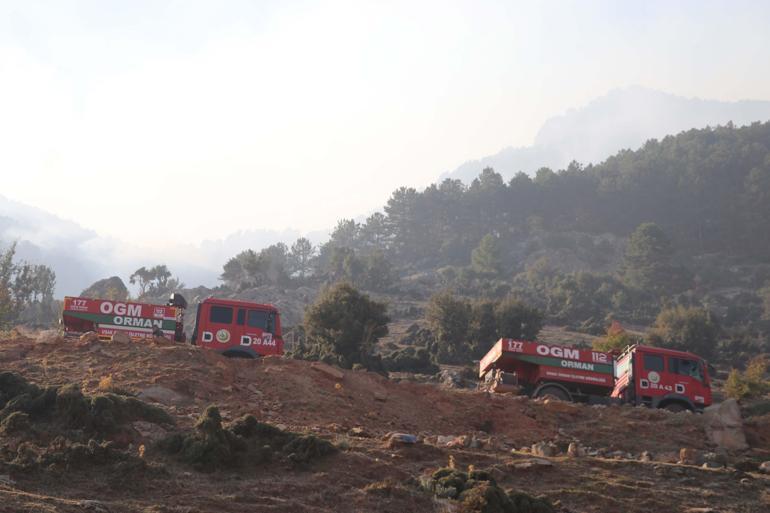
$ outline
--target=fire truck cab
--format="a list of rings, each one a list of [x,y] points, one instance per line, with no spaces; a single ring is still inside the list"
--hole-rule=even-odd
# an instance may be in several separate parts
[[[261,356],[283,354],[283,341],[281,331],[280,313],[273,305],[225,299],[207,298],[198,304],[195,327],[193,332],[192,343],[221,353],[227,356],[253,358]]]
[[[711,380],[707,363],[701,358],[691,353],[654,347],[637,345],[628,347],[617,359],[615,366],[615,384],[611,397],[635,405],[644,405],[656,408],[665,408],[672,411],[681,411],[687,409],[694,411],[701,411],[712,403]]]

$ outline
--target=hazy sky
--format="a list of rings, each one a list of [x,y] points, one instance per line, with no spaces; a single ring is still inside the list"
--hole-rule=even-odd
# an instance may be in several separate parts
[[[770,98],[770,2],[644,1],[513,2],[343,1],[64,1],[0,1],[0,194],[51,212],[132,244],[193,243],[248,228],[294,228],[304,231],[329,228],[340,218],[362,215],[380,207],[398,185],[424,186],[465,161],[491,154],[508,145],[529,145],[544,119],[583,104],[613,88],[636,84],[681,95],[726,100]]]

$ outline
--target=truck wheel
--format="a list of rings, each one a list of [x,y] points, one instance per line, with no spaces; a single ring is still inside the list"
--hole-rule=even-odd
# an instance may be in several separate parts
[[[571,399],[567,393],[559,387],[555,386],[547,386],[542,388],[537,392],[536,397],[557,399],[564,401],[571,401]]]
[[[676,402],[672,402],[667,404],[663,407],[663,408],[671,412],[676,413],[681,412],[687,409],[682,403]]]

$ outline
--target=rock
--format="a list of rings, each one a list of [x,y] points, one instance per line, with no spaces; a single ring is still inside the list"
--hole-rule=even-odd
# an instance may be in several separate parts
[[[705,461],[701,466],[702,468],[707,469],[712,469],[723,468],[723,465],[713,461]]]
[[[15,481],[7,474],[3,474],[1,475],[0,476],[0,484],[2,484],[8,486],[13,486],[15,485]]]
[[[439,446],[447,446],[457,438],[456,436],[450,436],[438,435],[436,438],[436,445]]]
[[[733,399],[729,399],[721,403],[705,408],[704,413],[704,419],[706,432],[709,440],[720,448],[730,450],[744,450],[749,448],[743,428],[743,424],[738,403]]]
[[[567,452],[568,456],[573,457],[581,457],[585,456],[585,449],[581,447],[575,442],[571,442],[568,447]]]
[[[455,370],[449,369],[444,369],[438,373],[438,378],[441,383],[446,386],[452,388],[464,388],[464,380],[460,372]]]
[[[698,464],[698,454],[695,449],[687,448],[680,449],[678,464],[693,465]]]
[[[651,462],[653,459],[651,453],[648,451],[644,451],[640,454],[639,461],[646,462]]]
[[[92,331],[89,331],[82,334],[79,338],[79,343],[84,344],[88,344],[99,341],[99,337],[97,333]]]
[[[726,455],[722,452],[706,452],[701,455],[701,460],[705,465],[706,463],[710,464],[710,468],[715,468],[724,467],[728,464],[728,459]]]
[[[167,431],[162,427],[154,423],[143,421],[134,421],[132,426],[144,440],[153,443],[162,439],[167,435]]]
[[[322,362],[314,362],[311,364],[311,368],[324,374],[336,380],[344,380],[344,373],[340,370]]]
[[[452,447],[457,448],[468,447],[470,442],[470,437],[465,435],[461,435],[453,438],[450,442],[445,445],[448,447]]]
[[[111,341],[115,343],[125,343],[123,344],[131,343],[131,340],[127,333],[121,331],[117,331],[111,336]]]
[[[536,468],[544,468],[553,467],[553,463],[549,460],[542,459],[536,458],[523,461],[514,463],[508,465],[509,468],[519,470],[524,470]]]
[[[387,400],[388,396],[387,397],[387,393],[383,392],[384,391],[375,390],[373,395],[375,400],[383,402]]]
[[[557,400],[559,399],[546,398],[543,402],[544,408],[548,411],[556,413],[575,413],[578,408],[575,404],[567,401]]]
[[[534,456],[543,457],[551,457],[556,455],[558,451],[557,446],[551,442],[538,442],[540,443],[533,444],[531,448],[531,452]]]
[[[82,500],[77,504],[80,506],[86,511],[100,513],[109,513],[109,509],[102,502],[94,500]]]
[[[387,444],[390,448],[401,445],[411,445],[416,444],[418,440],[416,435],[409,434],[405,433],[392,433],[388,438],[388,442]]]
[[[770,461],[765,461],[759,465],[759,471],[763,473],[770,474]]]
[[[137,398],[144,400],[157,402],[168,405],[181,405],[186,403],[190,400],[184,396],[166,387],[156,385],[147,388],[143,390],[138,394]]]
[[[152,338],[152,340],[153,344],[158,345],[174,345],[174,342],[166,337],[157,335]]]
[[[372,436],[371,434],[367,432],[364,428],[360,427],[354,427],[350,429],[348,433],[350,436],[362,438],[371,438]]]

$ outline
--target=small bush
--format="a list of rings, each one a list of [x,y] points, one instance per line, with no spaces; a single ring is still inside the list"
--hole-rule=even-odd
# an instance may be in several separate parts
[[[770,383],[764,377],[768,367],[768,359],[762,355],[751,360],[748,364],[746,370],[742,373],[736,369],[731,370],[725,384],[725,391],[728,396],[738,400],[761,396],[770,389]]]
[[[29,383],[17,374],[5,372],[0,374],[0,422],[5,422],[17,413],[25,413],[27,421],[45,431],[80,430],[87,436],[101,438],[120,429],[122,425],[133,421],[142,420],[159,424],[174,424],[173,420],[165,410],[145,403],[139,399],[108,393],[91,396],[84,395],[76,385],[42,388]]]
[[[420,347],[407,347],[391,353],[383,358],[383,364],[386,370],[393,372],[409,372],[427,374],[434,374],[438,371],[438,367],[432,362],[431,355],[427,349]]]
[[[175,433],[160,441],[156,446],[161,451],[174,456],[202,471],[212,471],[219,468],[233,468],[248,464],[260,464],[270,462],[276,455],[296,464],[303,464],[335,452],[336,448],[329,442],[310,435],[302,435],[281,430],[271,425],[259,422],[251,414],[236,420],[227,427],[223,427],[219,409],[210,405],[200,417],[195,426],[195,431],[187,434]]]
[[[488,472],[477,470],[471,470],[467,473],[451,467],[445,467],[437,470],[422,481],[423,488],[439,498],[457,499],[460,503],[460,511],[467,513],[554,513],[554,508],[546,499],[536,498],[520,492],[506,492],[498,486]]]

